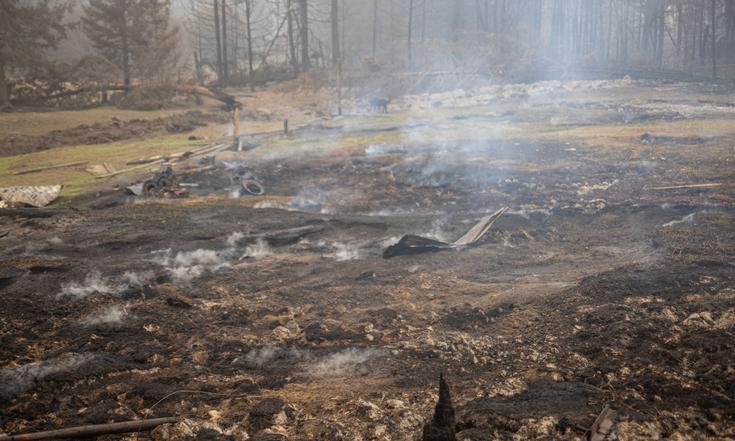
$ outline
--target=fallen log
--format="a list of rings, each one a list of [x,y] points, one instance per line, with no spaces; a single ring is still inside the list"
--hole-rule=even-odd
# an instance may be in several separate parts
[[[87,165],[89,161],[82,161],[78,162],[75,162],[36,168],[21,170],[13,173],[13,175],[20,175],[33,173],[56,169],[73,167],[78,166]]]
[[[75,90],[70,90],[46,96],[46,100],[52,100],[66,97],[84,93],[96,93],[108,91],[124,91],[128,89],[128,88],[122,85],[107,85],[103,86],[91,87],[77,89]]]
[[[220,91],[206,88],[201,86],[191,85],[183,85],[174,87],[174,90],[184,93],[209,97],[222,102],[227,105],[229,109],[233,110],[236,108],[242,108],[242,104],[233,96]]]
[[[0,441],[25,441],[40,440],[89,438],[103,435],[147,431],[151,430],[161,425],[178,422],[178,418],[170,417],[153,419],[84,426],[24,434],[0,436]]]

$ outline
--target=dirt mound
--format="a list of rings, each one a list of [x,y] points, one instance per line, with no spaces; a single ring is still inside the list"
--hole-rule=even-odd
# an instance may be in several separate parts
[[[113,116],[109,123],[98,123],[90,125],[81,125],[73,128],[61,130],[55,130],[46,135],[38,136],[12,134],[0,140],[4,150],[0,151],[0,156],[11,156],[49,149],[63,146],[101,144],[151,136],[169,133],[185,133],[207,125],[211,122],[225,120],[227,117],[210,113],[206,114],[200,111],[189,111],[185,113],[163,118],[147,119],[134,119],[127,121],[122,121]]]

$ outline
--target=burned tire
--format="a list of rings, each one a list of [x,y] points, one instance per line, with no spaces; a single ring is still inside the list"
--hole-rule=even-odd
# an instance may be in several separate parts
[[[149,195],[155,193],[157,189],[157,186],[155,182],[151,181],[146,181],[143,185],[143,187],[142,194],[147,195]]]
[[[173,185],[173,179],[168,177],[162,177],[158,179],[156,183],[156,187],[160,190],[168,189],[172,187]]]
[[[264,195],[265,191],[264,187],[258,182],[251,179],[242,181],[242,187],[244,191],[252,195]]]

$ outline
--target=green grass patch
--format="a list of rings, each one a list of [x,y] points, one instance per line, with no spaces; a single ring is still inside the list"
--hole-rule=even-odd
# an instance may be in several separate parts
[[[75,196],[110,182],[106,179],[98,179],[84,170],[84,167],[58,169],[20,175],[12,175],[15,172],[27,169],[89,160],[89,165],[106,163],[118,170],[131,167],[125,164],[131,160],[153,156],[181,152],[200,147],[201,141],[188,141],[189,134],[184,135],[171,135],[141,140],[95,145],[67,146],[28,154],[0,158],[0,187],[11,186],[42,185],[63,184],[64,188],[61,195],[63,199]]]

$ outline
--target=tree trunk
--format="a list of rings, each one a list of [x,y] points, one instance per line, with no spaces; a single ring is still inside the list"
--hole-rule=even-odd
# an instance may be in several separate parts
[[[409,9],[408,26],[407,53],[408,65],[408,69],[411,70],[412,66],[412,44],[413,22],[413,0],[409,0]]]
[[[252,12],[251,7],[251,0],[245,0],[246,14],[246,23],[247,39],[248,61],[248,71],[249,79],[252,79],[253,73],[253,57],[252,46],[251,23],[251,16]],[[290,7],[289,9],[289,15],[290,13]],[[289,1],[289,7],[290,5],[290,0]]]
[[[373,12],[372,35],[372,56],[374,59],[376,55],[377,43],[377,29],[378,7],[378,0],[373,0]]]
[[[301,35],[302,68],[302,69],[307,70],[311,68],[311,64],[309,50],[309,40],[308,17],[308,5],[307,0],[299,0],[301,29],[300,27]]]
[[[7,109],[11,107],[9,96],[8,86],[5,73],[5,64],[4,60],[0,59],[0,110]]]
[[[658,29],[658,40],[656,45],[658,66],[661,68],[663,67],[664,45],[665,40],[666,24],[665,16],[666,8],[666,4],[662,1],[660,7]]]
[[[711,36],[712,42],[712,71],[713,79],[717,79],[717,54],[716,47],[717,41],[716,37],[717,27],[717,17],[716,10],[717,0],[711,0],[711,8],[712,28],[712,32]]]
[[[293,26],[293,21],[292,0],[287,0],[287,14],[288,40],[289,50],[291,61],[292,67],[296,72],[298,69],[298,62],[296,53],[294,33]],[[249,27],[249,15],[248,17],[248,29]],[[249,2],[245,4],[249,5],[250,0],[247,1]]]
[[[217,64],[217,70],[218,76],[220,80],[224,80],[222,58],[221,31],[220,27],[219,14],[219,0],[213,0],[214,14],[214,19],[216,48]]]
[[[226,84],[229,83],[229,77],[228,54],[228,44],[227,25],[226,0],[221,0],[221,12],[222,34],[222,52],[223,74],[224,83]]]
[[[426,18],[427,2],[430,0],[425,0],[423,1],[422,10],[421,33],[421,43],[424,43],[425,39],[426,29]]]
[[[337,64],[340,58],[340,48],[339,25],[339,4],[338,0],[331,0],[331,8],[330,12],[331,20],[331,40],[332,56],[332,60],[333,66]]]
[[[124,92],[126,96],[127,96],[131,88],[130,61],[131,49],[129,43],[128,33],[129,29],[128,23],[127,4],[125,4],[121,9],[121,15],[120,19],[122,25],[121,29],[122,53],[122,61]]]
[[[453,16],[451,34],[451,40],[456,43],[459,39],[459,29],[460,25],[461,13],[462,0],[454,0]]]

